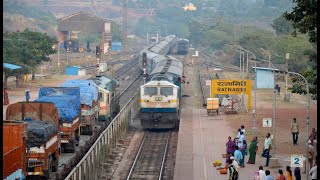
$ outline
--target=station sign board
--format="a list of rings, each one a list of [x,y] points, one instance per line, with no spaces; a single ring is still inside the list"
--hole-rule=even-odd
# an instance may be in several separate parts
[[[302,168],[303,167],[305,158],[304,155],[294,154],[292,154],[291,157],[291,167],[298,167]]]
[[[251,80],[244,80],[244,81],[236,79],[215,79],[211,80],[211,97],[214,97],[215,94],[241,94],[243,93],[247,95],[248,97],[248,109],[251,109],[251,89],[252,85],[251,84]]]

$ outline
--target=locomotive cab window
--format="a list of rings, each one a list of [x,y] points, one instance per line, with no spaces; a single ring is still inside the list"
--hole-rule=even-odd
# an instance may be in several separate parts
[[[99,92],[99,100],[104,101],[104,94],[101,92]]]
[[[161,87],[160,90],[160,95],[166,95],[164,96],[173,95],[173,88],[171,87]]]
[[[152,96],[153,95],[157,95],[158,94],[157,91],[157,87],[146,87],[144,90],[144,94],[147,95]]]

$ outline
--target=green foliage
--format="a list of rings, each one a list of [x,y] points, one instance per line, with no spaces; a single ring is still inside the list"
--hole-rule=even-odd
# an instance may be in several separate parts
[[[10,63],[22,66],[23,68],[18,70],[12,71],[5,69],[5,76],[7,77],[13,73],[27,73],[34,70],[38,65],[42,63],[42,61],[50,61],[49,55],[55,53],[55,50],[52,49],[52,46],[56,44],[57,40],[45,34],[39,32],[31,31],[27,29],[22,32],[16,31],[18,32],[5,32],[3,35],[3,52],[4,62]]]
[[[298,0],[292,0],[297,5],[294,7],[292,12],[285,12],[284,15],[285,18],[293,23],[294,32],[292,34],[293,36],[297,37],[297,31],[303,34],[309,34],[309,41],[313,43],[317,43],[317,1],[315,0],[308,1]],[[310,89],[310,94],[311,92],[313,99],[317,98],[317,55],[315,45],[310,49],[306,49],[308,50],[303,51],[305,55],[308,55],[309,59],[308,67],[303,70],[304,71],[299,71],[308,81]],[[301,80],[297,79],[293,79],[295,83],[293,87],[293,92],[300,93],[305,93],[304,85],[301,85]]]
[[[297,30],[303,34],[308,33],[310,37],[310,42],[317,42],[317,1],[315,0],[306,0],[308,1],[302,0],[293,0],[294,3],[297,3],[296,7],[294,7],[292,12],[291,13],[287,12],[284,13],[284,17],[288,20],[293,22],[293,28],[295,29],[293,35],[297,35],[296,30]]]
[[[43,11],[38,9],[39,8],[29,6],[25,4],[17,3],[17,1],[10,1],[3,4],[3,11],[7,13],[20,14],[26,17],[30,18],[39,19],[45,21],[49,21],[51,24],[56,25],[56,20],[53,14],[52,13]]]
[[[285,19],[285,18],[283,15],[273,20],[273,23],[271,25],[276,31],[277,35],[286,34],[288,34],[292,32],[293,30],[291,23]]]

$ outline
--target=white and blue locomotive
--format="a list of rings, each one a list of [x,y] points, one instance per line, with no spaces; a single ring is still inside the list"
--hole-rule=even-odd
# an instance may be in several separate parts
[[[173,35],[164,38],[158,42],[141,51],[140,66],[146,76],[146,83],[140,87],[140,91],[141,95],[139,116],[143,128],[152,129],[162,129],[173,128],[179,125],[180,115],[180,100],[182,92],[182,87],[181,82],[183,71],[183,64],[175,58],[167,55],[172,47],[176,45],[178,39]]]

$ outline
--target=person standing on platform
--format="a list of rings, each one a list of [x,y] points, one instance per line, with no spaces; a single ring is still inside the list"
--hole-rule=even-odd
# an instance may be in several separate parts
[[[266,176],[266,180],[274,180],[274,177],[270,175],[270,171],[268,170],[265,171]]]
[[[234,155],[234,160],[237,161],[238,164],[241,165],[240,162],[240,161],[243,157],[242,156],[241,150],[240,152],[238,145],[237,147],[236,145]]]
[[[299,167],[296,167],[294,170],[294,172],[295,180],[301,180],[301,172]]]
[[[237,145],[238,145],[239,149],[241,149],[243,145],[243,141],[245,140],[245,137],[242,131],[240,131],[240,134]]]
[[[311,176],[312,180],[316,180],[317,178],[317,158],[316,161],[315,166],[314,166],[310,169],[309,174]]]
[[[236,136],[235,141],[235,142],[237,146],[240,136],[241,129],[239,127],[237,134],[237,138]]]
[[[249,157],[248,164],[255,164],[256,157],[256,153],[258,149],[258,140],[256,135],[251,142],[249,149]]]
[[[241,125],[241,132],[243,132],[244,138],[245,141],[246,139],[246,131],[244,125]]]
[[[228,179],[229,180],[238,180],[238,172],[237,167],[233,164],[234,160],[229,159],[228,163],[230,164],[228,167],[227,171]]]
[[[267,133],[264,143],[264,148],[263,152],[262,157],[265,157],[266,159],[266,166],[265,164],[266,168],[269,164],[269,160],[271,157],[269,153],[270,153],[271,147],[271,140],[270,133]]]
[[[226,160],[228,163],[228,159],[231,157],[227,157],[230,155],[228,154],[233,154],[235,150],[235,146],[236,146],[234,142],[232,141],[230,135],[228,138],[228,142],[226,144],[226,152],[227,156]]]
[[[240,150],[242,154],[242,159],[240,161],[240,165],[241,167],[245,167],[245,157],[247,154],[247,145],[246,140],[243,140],[243,144]]]
[[[266,176],[265,171],[264,171],[262,166],[259,166],[259,180],[265,180]]]
[[[293,118],[293,122],[291,124],[291,131],[293,139],[293,145],[297,145],[298,138],[299,132],[298,122],[297,124],[296,119],[297,118]]]
[[[30,89],[26,89],[28,90],[25,90],[25,97],[27,102],[29,102],[30,96]]]
[[[233,156],[229,158],[232,160],[232,164],[236,169],[239,173],[240,167],[237,161],[235,161],[235,158]]]
[[[284,174],[283,176],[283,172],[282,169],[279,169],[278,173],[279,171],[279,175],[276,180],[286,180]]]
[[[286,180],[293,180],[292,177],[292,172],[290,168],[290,166],[286,166],[286,168],[287,174],[286,172],[287,175]]]
[[[3,105],[8,105],[9,104],[9,100],[8,93],[6,88],[4,88],[3,91]]]
[[[317,130],[316,132],[315,128],[312,128],[312,131],[309,137],[310,142],[311,140],[311,145],[313,145],[313,141],[316,140],[317,134]]]

